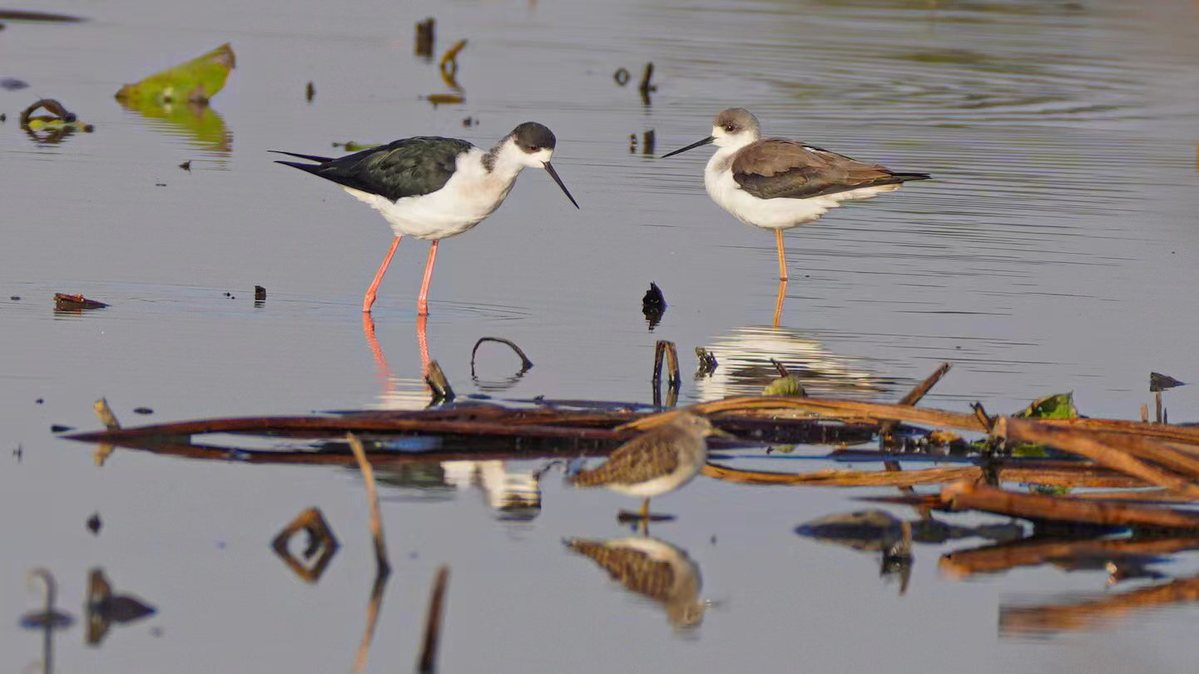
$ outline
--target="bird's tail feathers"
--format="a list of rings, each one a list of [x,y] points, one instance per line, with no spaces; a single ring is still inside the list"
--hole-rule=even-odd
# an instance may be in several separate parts
[[[332,160],[331,158],[320,156],[302,154],[284,151],[272,150],[267,150],[270,152],[308,160],[320,163],[324,163]],[[294,165],[295,164],[280,161],[279,163],[290,165]]]

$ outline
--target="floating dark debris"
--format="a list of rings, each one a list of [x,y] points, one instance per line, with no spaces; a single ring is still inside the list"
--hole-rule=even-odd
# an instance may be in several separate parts
[[[135,596],[126,594],[115,594],[110,583],[101,568],[93,568],[89,574],[87,599],[86,603],[87,627],[86,641],[88,645],[99,645],[114,624],[123,624],[138,621],[156,613],[156,609]]]
[[[0,88],[9,91],[15,91],[29,87],[28,83],[20,79],[9,77],[0,78]]]
[[[267,295],[265,287],[260,285],[255,285],[254,290],[254,298],[255,302],[264,302],[266,299],[266,295]]]
[[[108,307],[108,304],[94,300],[89,299],[80,294],[55,293],[54,298],[56,310],[66,312],[98,309]]]
[[[1163,391],[1180,386],[1186,385],[1186,383],[1167,375],[1155,372],[1150,372],[1150,392],[1158,392]]]
[[[306,86],[305,91],[305,97],[307,102],[311,103],[314,98],[316,93],[314,83],[311,81],[309,81]]]
[[[414,46],[414,52],[416,56],[423,57],[427,59],[431,59],[434,52],[435,42],[435,19],[430,17],[416,23],[416,34]]]
[[[178,165],[179,168],[187,171],[191,171],[191,160],[187,160]]]
[[[145,406],[135,407],[132,411],[136,414],[143,415],[149,415],[154,413],[154,409]]]
[[[34,22],[83,22],[85,19],[73,16],[48,12],[20,10],[0,9],[0,19],[13,21]]]
[[[659,324],[667,308],[667,304],[661,289],[657,286],[655,282],[651,282],[650,287],[643,296],[642,301],[642,311],[649,325],[651,331]]]
[[[273,550],[295,574],[308,583],[317,583],[339,548],[339,544],[331,528],[319,508],[309,508],[298,515],[276,535],[271,544]],[[307,536],[307,541],[298,558],[291,550],[291,541],[302,530]]]

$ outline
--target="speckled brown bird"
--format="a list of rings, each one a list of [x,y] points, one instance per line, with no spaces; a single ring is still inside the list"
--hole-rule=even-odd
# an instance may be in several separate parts
[[[590,558],[627,589],[660,603],[665,610],[669,621],[677,627],[689,628],[701,624],[707,604],[699,596],[702,584],[699,568],[683,550],[658,539],[647,537],[627,537],[629,538],[602,540],[566,539],[563,543],[572,550]]]
[[[707,460],[706,437],[713,435],[729,435],[713,426],[707,418],[688,412],[683,412],[667,424],[650,430],[618,447],[609,456],[606,462],[593,469],[580,471],[569,479],[575,487],[604,487],[627,495],[644,497],[640,515],[643,520],[649,519],[649,498],[672,491],[688,483],[701,469]]]

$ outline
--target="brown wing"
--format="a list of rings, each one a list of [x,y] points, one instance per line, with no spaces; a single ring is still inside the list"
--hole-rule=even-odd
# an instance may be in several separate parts
[[[676,443],[694,441],[690,437],[677,431],[673,426],[667,425],[644,433],[614,450],[605,463],[593,469],[580,471],[571,479],[574,485],[582,487],[610,484],[627,484],[640,482],[663,476],[676,469],[679,463],[679,448]]]
[[[764,139],[751,144],[737,153],[732,168],[734,180],[748,193],[761,199],[784,198],[808,198],[869,187],[901,183],[910,180],[927,179],[929,175],[918,173],[895,173],[881,165],[861,162],[846,156],[795,141],[780,139]]]
[[[668,600],[675,580],[674,570],[668,562],[655,560],[643,551],[630,547],[607,545],[602,541],[594,541],[578,539],[570,539],[565,542],[573,550],[590,558],[627,589],[642,595],[661,601]]]

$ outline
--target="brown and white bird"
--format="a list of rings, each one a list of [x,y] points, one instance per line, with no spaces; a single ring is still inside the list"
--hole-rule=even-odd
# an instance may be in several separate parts
[[[657,602],[662,605],[671,624],[680,628],[693,628],[701,623],[708,604],[700,596],[702,584],[699,568],[682,549],[655,538],[638,536],[619,539],[593,540],[572,538],[564,540],[564,544],[574,552],[587,556],[627,589]]]
[[[895,172],[879,164],[863,162],[800,141],[777,138],[762,138],[758,119],[744,108],[730,108],[719,113],[714,120],[711,135],[697,142],[664,155],[668,157],[708,144],[715,144],[718,149],[707,164],[704,179],[707,192],[716,203],[744,223],[776,232],[780,281],[787,281],[788,275],[784,253],[783,230],[814,221],[844,201],[864,199],[898,189],[903,182],[930,179],[927,173]]]
[[[714,427],[707,418],[688,412],[682,412],[670,422],[646,432],[613,450],[606,462],[592,469],[579,471],[568,479],[575,487],[604,487],[620,493],[644,498],[640,514],[642,521],[649,518],[649,498],[672,491],[686,484],[698,474],[707,460],[706,437],[714,435],[729,436],[729,434]]]

